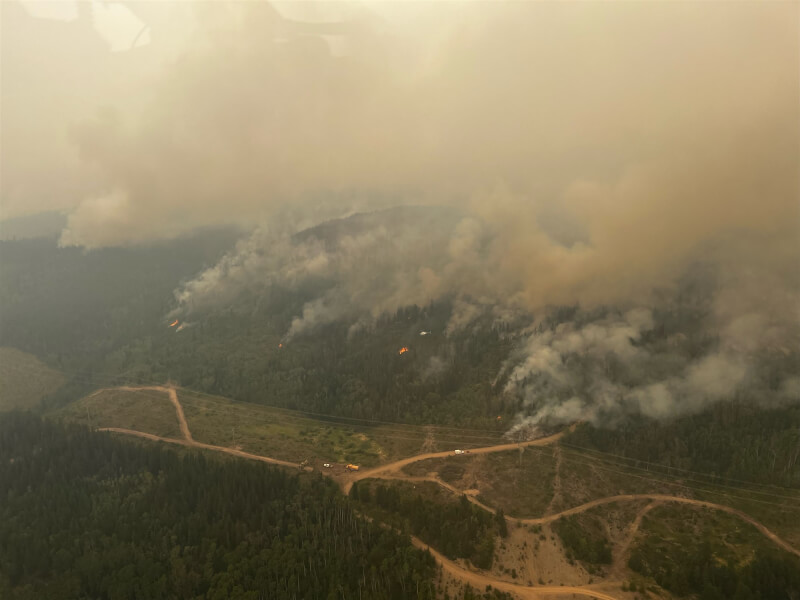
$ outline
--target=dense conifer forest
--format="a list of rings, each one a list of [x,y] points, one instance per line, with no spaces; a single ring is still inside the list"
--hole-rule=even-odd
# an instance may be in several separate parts
[[[64,387],[46,401],[51,408],[78,398],[94,388],[117,384],[173,381],[182,386],[239,400],[351,417],[421,423],[493,423],[498,414],[511,415],[518,409],[518,400],[502,395],[502,386],[490,386],[512,345],[496,327],[447,337],[443,334],[453,308],[449,302],[409,307],[380,317],[374,325],[352,334],[348,320],[327,324],[279,346],[294,317],[302,312],[308,290],[269,289],[258,297],[245,294],[231,304],[191,317],[186,329],[177,334],[165,318],[175,306],[175,287],[215,261],[236,239],[231,231],[215,231],[150,247],[101,249],[85,254],[76,249],[58,249],[54,240],[0,241],[4,259],[0,266],[0,278],[10,284],[0,289],[0,343],[34,354],[69,378]],[[405,345],[411,350],[400,357],[398,350]],[[419,336],[421,330],[432,331],[431,335]]]
[[[266,465],[238,460],[222,461],[199,454],[119,440],[75,426],[62,426],[27,414],[0,415],[0,597],[11,600],[133,598],[278,599],[433,598],[434,559],[413,547],[407,538],[358,516],[330,481],[319,476],[293,474]]]
[[[800,594],[800,561],[795,557],[768,547],[759,547],[744,560],[735,560],[728,558],[724,549],[706,539],[698,539],[681,547],[674,545],[665,549],[665,544],[654,536],[637,545],[630,557],[629,566],[635,572],[651,577],[661,586],[679,598],[694,597],[700,600],[780,600],[797,598]]]
[[[800,487],[800,408],[797,404],[768,408],[760,407],[749,402],[720,403],[701,413],[667,421],[656,421],[632,418],[614,428],[599,428],[583,423],[563,440],[567,447],[587,448],[615,454],[626,458],[625,463],[633,465],[651,463],[653,468],[674,474],[679,473],[678,469],[711,474],[716,477],[796,487]]]
[[[479,568],[488,569],[493,565],[495,548],[495,538],[498,534],[504,537],[508,535],[507,525],[501,509],[496,516],[472,504],[463,496],[456,500],[443,503],[434,501],[415,491],[407,484],[396,485],[368,482],[354,484],[349,495],[371,514],[375,514],[383,521],[394,524],[397,528],[408,529],[412,533],[438,549],[450,559],[466,558]]]

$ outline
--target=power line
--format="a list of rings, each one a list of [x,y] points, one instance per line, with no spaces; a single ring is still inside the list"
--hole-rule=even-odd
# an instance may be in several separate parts
[[[706,486],[729,489],[752,494],[761,494],[798,501],[799,497],[778,496],[764,492],[709,482],[687,479],[682,479],[681,483],[648,477],[628,472],[632,470],[645,471],[645,469],[612,463],[613,466],[621,467],[629,470],[625,471],[608,468],[601,458],[579,454],[582,459],[589,459],[593,463],[577,459],[567,451],[564,457],[570,462],[607,472],[635,478],[662,485],[667,485],[698,492],[712,494],[746,502],[753,502],[787,509],[800,509],[800,505],[793,506],[761,500],[754,498],[739,496],[711,489],[704,489],[697,486],[690,486],[683,482],[688,481]],[[151,398],[155,398],[154,390],[121,390],[128,393]],[[416,441],[422,441],[422,437],[410,438],[394,435],[385,435],[391,439],[400,439]],[[545,452],[544,448],[533,446],[527,446],[526,449],[530,449],[540,454]],[[658,474],[664,477],[669,477],[663,474]]]
[[[373,419],[368,419],[288,408],[280,406],[232,399],[204,392],[175,386],[176,388],[197,396],[204,397],[216,400],[222,399],[237,404],[249,405],[281,411],[306,415],[333,420],[351,421],[371,425],[390,425],[404,427],[413,427],[417,428],[430,427],[437,429],[456,431],[463,431],[488,434],[496,433],[488,429],[469,428],[441,425],[420,425],[398,422]],[[94,372],[88,373],[75,371],[71,372],[61,369],[48,368],[80,382],[89,384],[108,385],[120,386],[121,375],[113,375],[108,372]],[[139,378],[134,382],[129,382],[125,385],[163,386],[165,383]],[[497,436],[502,436],[505,432],[496,432]]]
[[[783,498],[800,502],[800,495],[794,496],[785,496],[777,495],[773,492],[760,491],[741,487],[727,485],[720,483],[711,482],[693,479],[681,478],[681,481],[686,481],[696,483],[703,485],[712,486],[768,496],[773,497]],[[631,470],[650,472],[648,470],[628,465],[622,465],[606,462],[611,465]],[[604,462],[600,458],[584,455],[580,455],[591,460],[599,462]],[[678,477],[667,474],[657,473],[663,477]],[[568,457],[569,454],[565,452]]]
[[[748,498],[727,493],[695,487],[675,482],[665,481],[625,472],[594,465],[594,467],[607,472],[615,473],[644,480],[683,488],[689,490],[718,495],[733,499],[747,502],[751,502],[795,510],[800,510],[800,503],[793,505],[771,502],[752,498]],[[740,490],[743,491],[753,493],[749,490]],[[714,484],[702,483],[705,485],[712,485]],[[789,498],[793,500],[799,500],[796,498]]]
[[[564,447],[591,453],[595,453],[601,455],[648,465],[658,468],[677,471],[707,477],[718,477],[728,481],[763,487],[770,487],[783,490],[793,490],[794,488],[775,484],[761,483],[737,479],[725,476],[725,477],[662,464],[624,456],[612,453],[584,447],[571,444],[561,441],[560,445]]]
[[[424,442],[426,435],[420,426],[410,426],[411,431],[400,429],[380,429],[375,431],[375,437],[380,437],[392,439],[399,439]],[[443,443],[463,443],[466,439],[494,442],[499,442],[504,439],[500,436],[494,437],[482,436],[462,435],[454,433],[439,434],[437,439]],[[162,393],[151,389],[111,389],[107,391],[116,391],[141,397],[152,398],[161,398]],[[289,413],[283,416],[289,419],[313,424],[319,426],[325,425],[330,422],[298,415],[289,409],[277,409],[283,412]],[[235,406],[243,404],[261,409],[270,410],[275,410],[258,404],[237,402],[222,398],[222,400]],[[363,425],[344,424],[333,422],[334,425],[344,425],[355,428],[367,427]],[[418,437],[402,437],[396,434],[414,434],[418,433]],[[90,394],[77,402],[94,399],[94,394]],[[476,447],[478,442],[468,443],[462,445]],[[186,398],[184,397],[182,404],[187,405]],[[191,399],[188,404],[191,407]],[[215,398],[219,400],[220,396]]]
[[[224,401],[236,405],[254,406],[263,409],[286,413],[291,418],[316,424],[330,422],[351,427],[384,426],[392,426],[396,429],[384,429],[377,432],[384,438],[411,441],[424,441],[427,432],[421,430],[426,427],[461,432],[476,432],[488,434],[489,430],[431,425],[417,425],[388,421],[352,417],[292,409],[277,406],[229,399],[224,397],[184,388],[177,388],[184,393],[218,401]],[[716,477],[713,475],[640,460],[560,442],[563,447],[601,455],[616,460],[627,460],[649,465],[662,469],[674,469],[679,471],[704,477]],[[479,436],[442,432],[438,434],[442,443],[463,443],[465,439],[501,441],[503,434],[499,433],[494,436]],[[747,488],[691,479],[684,479],[691,482],[751,493],[796,500],[787,496],[776,496],[771,492],[762,492]],[[97,373],[93,372],[89,378],[82,372],[74,372],[73,378],[88,384],[97,384]],[[762,484],[729,478],[724,479],[757,487],[770,487],[789,491],[793,488],[768,484]],[[136,390],[130,389],[124,391],[147,397],[155,398],[155,394],[148,394],[151,390]],[[622,465],[608,460],[613,466],[620,466],[627,469],[650,472],[649,470],[630,465]],[[106,381],[118,383],[119,376],[105,376]],[[404,437],[396,434],[413,434],[419,431],[419,437]],[[30,372],[34,370],[16,367],[11,370]],[[147,382],[153,387],[163,387],[161,383]],[[64,375],[69,375],[65,370],[51,369]],[[585,456],[596,461],[604,460],[595,456]],[[671,475],[658,473],[667,478]],[[762,502],[755,499],[747,499],[751,501]],[[692,490],[690,486],[680,486]],[[317,418],[311,418],[303,415],[310,415]],[[637,477],[628,472],[628,476]]]

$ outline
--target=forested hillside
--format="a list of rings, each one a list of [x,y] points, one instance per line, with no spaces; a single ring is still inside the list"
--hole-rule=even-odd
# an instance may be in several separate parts
[[[65,375],[66,383],[43,401],[46,407],[56,407],[104,386],[171,381],[184,387],[237,400],[360,419],[473,427],[496,432],[505,431],[520,417],[580,398],[589,406],[599,397],[619,398],[632,389],[647,390],[653,381],[678,382],[705,357],[715,358],[721,341],[707,323],[714,279],[700,266],[686,274],[674,299],[651,311],[651,323],[632,329],[619,328],[621,311],[610,306],[583,310],[576,306],[551,307],[544,315],[497,316],[489,306],[473,315],[467,326],[448,329],[461,308],[453,297],[367,316],[356,311],[288,335],[310,300],[332,284],[323,274],[290,284],[256,282],[212,303],[177,312],[176,291],[235,246],[237,232],[218,229],[157,245],[87,251],[57,247],[53,239],[2,241],[0,343],[28,351]],[[767,345],[749,358],[748,388],[718,394],[714,402],[695,394],[699,412],[675,419],[595,413],[597,427],[583,425],[566,442],[639,460],[726,477],[796,486],[800,483],[800,415],[787,383],[797,371],[797,353],[778,344]],[[295,235],[292,244],[317,239],[323,247],[340,235],[361,231],[369,215],[331,222]],[[563,348],[554,362],[560,376],[547,379],[547,362],[517,376],[513,369],[533,356],[536,338]],[[564,427],[560,422],[539,421],[537,427]],[[515,390],[506,386],[516,376]]]
[[[182,331],[168,327],[167,315],[175,308],[174,289],[212,263],[234,243],[235,231],[214,231],[156,246],[83,252],[74,248],[57,248],[54,240],[42,239],[0,242],[4,256],[0,276],[5,283],[0,292],[0,343],[30,352],[67,375],[65,387],[45,402],[51,406],[70,401],[97,387],[122,383],[174,381],[182,386],[246,401],[371,419],[400,420],[417,423],[491,421],[499,414],[512,416],[518,407],[516,400],[502,396],[502,385],[491,386],[513,344],[490,320],[448,337],[443,333],[454,309],[449,301],[422,307],[414,306],[381,316],[376,322],[351,330],[353,322],[345,319],[324,325],[279,346],[294,317],[301,313],[310,290],[272,288],[257,296],[245,293],[223,307],[202,312],[183,324]],[[402,355],[397,353],[402,346],[410,349]]]
[[[353,486],[349,496],[369,513],[377,515],[381,521],[390,523],[403,530],[407,530],[438,549],[450,559],[467,558],[476,566],[488,570],[493,564],[496,536],[508,536],[507,526],[502,510],[493,515],[469,502],[463,495],[458,499],[442,493],[433,486],[420,485],[420,491],[416,491],[417,486],[403,482],[395,485],[388,485],[367,481]]]
[[[795,404],[765,409],[743,401],[719,404],[699,414],[668,421],[631,419],[615,428],[598,428],[585,423],[580,425],[563,440],[566,445],[612,453],[628,459],[629,464],[657,463],[652,467],[673,468],[672,474],[681,474],[681,470],[707,473],[723,478],[800,487],[800,406]]]
[[[282,315],[240,305],[221,314],[214,314],[178,334],[170,332],[154,343],[125,350],[118,369],[133,369],[156,382],[170,377],[188,387],[241,400],[330,414],[345,415],[359,418],[424,423],[493,422],[498,414],[512,416],[518,407],[517,399],[502,395],[502,385],[492,385],[513,343],[488,326],[445,337],[443,330],[452,309],[446,303],[421,308],[414,306],[380,318],[373,326],[348,336],[349,322],[343,321],[323,326],[281,345],[281,335],[291,319],[290,305]],[[420,337],[419,332],[431,330],[431,334]],[[398,354],[404,346],[409,351]]]
[[[642,521],[643,534],[634,545],[628,564],[633,571],[653,578],[658,584],[678,598],[696,597],[702,600],[743,600],[792,599],[800,596],[800,560],[795,556],[779,551],[751,528],[742,525],[729,515],[703,514],[674,507],[664,506],[651,511]]]
[[[0,347],[0,411],[33,409],[37,408],[42,398],[55,392],[64,382],[64,376],[60,373],[49,368],[34,356],[12,348]]]
[[[75,426],[65,427],[28,415],[11,413],[0,417],[0,597],[5,599],[144,598],[271,598],[433,598],[434,561],[431,556],[413,548],[408,539],[357,516],[329,480],[316,476],[300,476],[257,463],[235,460],[223,462],[194,453],[179,454],[159,446],[133,444]]]
[[[35,355],[52,366],[69,371],[103,371],[105,357],[119,348],[161,331],[165,316],[174,303],[173,290],[180,281],[193,277],[199,270],[213,263],[234,244],[239,233],[231,229],[206,230],[174,241],[132,248],[107,248],[89,251],[78,248],[59,248],[55,237],[0,242],[0,280],[4,283],[0,288],[0,345],[11,346]]]

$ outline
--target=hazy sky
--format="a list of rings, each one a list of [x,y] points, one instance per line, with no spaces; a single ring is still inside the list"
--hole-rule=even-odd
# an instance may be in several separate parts
[[[448,331],[463,327],[484,310],[503,318],[518,311],[538,314],[556,305],[614,306],[618,316],[530,336],[511,372],[510,390],[532,399],[539,418],[567,419],[625,408],[658,417],[691,410],[753,382],[757,356],[785,357],[800,345],[800,4],[793,2],[452,2],[426,3],[110,2],[72,5],[66,20],[36,18],[17,2],[4,0],[2,8],[1,167],[0,196],[4,218],[58,208],[70,214],[59,243],[94,248],[145,243],[179,236],[201,226],[236,223],[252,230],[222,261],[175,290],[182,317],[201,306],[232,300],[244,287],[284,285],[323,275],[336,283],[307,303],[286,335],[298,335],[345,315],[375,315],[409,304],[450,298],[455,308]],[[652,311],[674,307],[688,273],[707,290],[707,311],[701,329],[719,340],[718,348],[689,362],[667,362],[634,344],[652,325]],[[637,385],[622,390],[599,370],[585,395],[568,397],[575,381],[562,365],[575,351],[588,357],[615,354],[628,363]],[[375,214],[334,243],[296,243],[289,234],[330,218],[393,205],[437,206],[436,211]],[[800,394],[800,376],[794,371],[781,383],[782,394]],[[530,377],[560,392],[548,400]]]
[[[91,7],[95,30],[108,44],[112,51],[123,51],[149,44],[149,33],[144,23],[129,9],[120,3],[92,2]],[[79,14],[77,0],[20,0],[23,7],[31,15],[38,18],[70,22],[77,19]]]
[[[87,246],[124,245],[177,236],[197,226],[229,222],[251,225],[269,223],[288,210],[320,218],[389,203],[453,205],[470,214],[495,241],[483,256],[530,305],[586,299],[612,301],[671,279],[702,246],[740,239],[770,239],[770,246],[796,243],[798,228],[798,3],[423,3],[419,4],[323,3],[272,4],[253,2],[144,2],[83,4],[72,22],[33,19],[16,1],[2,2],[2,208],[4,217],[57,208],[71,213],[61,243]],[[104,15],[114,10],[147,25],[148,44],[114,53],[98,31]],[[116,20],[122,39],[138,28]]]

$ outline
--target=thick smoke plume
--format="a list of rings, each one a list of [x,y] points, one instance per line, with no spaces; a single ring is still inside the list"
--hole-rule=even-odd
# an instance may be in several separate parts
[[[767,405],[800,400],[800,276],[795,272],[797,248],[784,257],[782,278],[777,279],[774,272],[758,271],[759,265],[743,256],[737,265],[717,263],[689,271],[666,297],[653,297],[652,309],[637,308],[621,314],[617,310],[581,311],[571,320],[560,323],[541,323],[516,356],[508,361],[506,392],[521,395],[528,410],[516,422],[513,432],[535,433],[540,426],[584,420],[611,426],[627,415],[641,415],[659,419],[695,413],[720,400],[738,399]]]
[[[780,374],[765,375],[769,356],[797,356],[800,118],[797,3],[434,3],[411,7],[370,4],[169,3],[173,17],[154,4],[128,3],[151,27],[151,45],[113,56],[78,22],[61,31],[30,19],[11,1],[3,6],[2,135],[4,144],[2,199],[7,214],[54,207],[71,209],[60,243],[94,248],[174,237],[200,226],[235,222],[253,231],[229,257],[177,291],[180,313],[234,300],[244,290],[306,286],[317,290],[286,333],[290,338],[342,317],[371,318],[400,306],[449,297],[456,304],[448,334],[467,326],[482,312],[533,314],[544,325],[552,306],[580,306],[581,320],[533,332],[518,356],[509,358],[507,390],[526,399],[535,422],[581,418],[610,421],[628,411],[663,417],[700,408],[717,399],[764,387],[783,397],[797,389],[797,365],[788,361]],[[693,320],[669,330],[667,315],[686,314],[686,278],[701,264],[708,275]],[[351,232],[301,234],[309,226],[357,212],[368,213]],[[665,328],[672,332],[672,346],[660,347],[651,338]],[[380,211],[401,204],[408,213]]]
[[[218,264],[187,284],[176,294],[179,306],[175,314],[213,309],[229,304],[244,290],[266,290],[271,287],[293,290],[307,290],[316,296],[307,302],[286,333],[287,339],[343,317],[361,319],[354,327],[364,322],[364,316],[374,318],[412,304],[424,305],[459,291],[451,328],[461,328],[480,312],[463,295],[482,289],[485,284],[480,263],[471,257],[481,240],[473,222],[451,209],[412,207],[401,207],[327,222],[291,235],[277,235],[266,229],[256,231]]]

